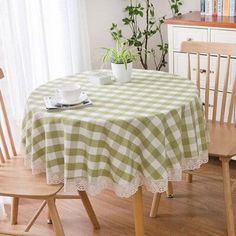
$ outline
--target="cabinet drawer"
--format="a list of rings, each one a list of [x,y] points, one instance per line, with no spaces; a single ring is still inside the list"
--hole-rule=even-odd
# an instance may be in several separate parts
[[[211,32],[211,42],[215,42],[228,43],[236,43],[236,29],[235,31],[231,30],[222,30],[212,29]]]
[[[174,50],[180,50],[181,46],[181,43],[184,41],[208,41],[208,33],[207,29],[197,28],[193,28],[177,27],[173,27],[173,44]]]

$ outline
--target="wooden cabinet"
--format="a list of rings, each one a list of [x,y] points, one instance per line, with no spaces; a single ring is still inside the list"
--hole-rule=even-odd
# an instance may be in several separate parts
[[[199,12],[193,12],[177,17],[166,20],[168,27],[169,56],[169,72],[174,74],[179,75],[185,78],[187,77],[187,55],[179,50],[183,41],[196,41],[213,42],[236,43],[236,17],[223,17],[201,16]],[[207,64],[207,55],[201,55],[200,73],[201,92],[201,96],[203,100],[205,93],[204,94],[205,83]],[[210,73],[210,86],[211,90],[210,95],[210,107],[213,103],[213,95],[214,85],[216,70],[216,57],[212,56],[211,58]],[[191,71],[192,79],[196,81],[196,72],[197,60],[196,55],[193,54],[190,56],[191,60]],[[236,58],[231,60],[229,87],[232,88],[232,83],[233,79],[236,75]],[[226,58],[222,57],[221,62],[221,74],[225,76],[226,66]],[[225,78],[222,75],[220,78],[219,91],[223,90],[224,83],[223,82]],[[219,100],[221,97],[221,92],[219,95]],[[229,106],[228,102],[226,106]],[[219,114],[217,114],[217,115],[219,119]]]

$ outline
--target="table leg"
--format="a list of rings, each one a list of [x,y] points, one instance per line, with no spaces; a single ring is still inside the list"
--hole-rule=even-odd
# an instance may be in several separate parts
[[[157,217],[157,214],[160,201],[161,197],[161,193],[155,193],[153,197],[153,199],[150,213],[150,217],[153,218]]]
[[[141,185],[138,189],[138,190],[133,196],[133,206],[134,212],[135,230],[135,236],[144,236],[144,222],[143,209],[142,192],[142,188]]]
[[[173,190],[173,186],[172,182],[168,181],[168,185],[167,189],[166,194],[168,198],[173,198],[174,197]]]

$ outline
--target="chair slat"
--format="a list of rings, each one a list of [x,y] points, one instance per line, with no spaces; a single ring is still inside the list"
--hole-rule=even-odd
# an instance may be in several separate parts
[[[236,93],[233,98],[234,102],[234,125],[236,128]]]
[[[9,121],[6,110],[3,98],[1,91],[0,89],[0,103],[3,115],[4,120],[5,122],[7,133],[10,143],[11,149],[14,157],[15,156],[17,155],[15,146],[11,130]]]
[[[5,163],[5,161],[1,148],[0,149],[0,161],[1,163]]]
[[[4,74],[1,68],[0,69],[0,79],[4,78]]]
[[[210,82],[210,54],[207,54],[207,72],[206,77],[205,92],[205,116],[207,121],[208,121],[209,115],[209,98]]]
[[[7,145],[3,130],[1,123],[0,124],[0,136],[3,147],[6,157],[6,159],[10,159],[9,151]]]
[[[236,105],[235,102],[236,102],[235,97],[236,99],[236,77],[234,80],[232,91],[232,93],[230,101],[230,105],[229,110],[228,119],[227,123],[230,124],[231,124],[233,115],[233,111],[235,113],[236,111],[234,110]]]
[[[199,93],[200,96],[200,55],[201,54],[197,53],[197,73],[196,71],[197,75],[197,82],[196,80],[198,89]]]
[[[202,55],[202,54],[207,55],[207,60],[208,58],[207,65],[208,65],[206,77],[205,90],[205,109],[206,119],[208,119],[209,107],[209,101],[210,79],[210,71],[208,68],[210,68],[209,55],[213,56],[217,55],[217,63],[214,88],[214,93],[213,97],[214,101],[213,109],[213,113],[211,118],[213,122],[217,122],[217,114],[220,108],[220,123],[222,124],[224,123],[231,124],[232,120],[234,114],[235,119],[236,119],[236,115],[233,111],[235,110],[236,96],[236,89],[235,80],[234,82],[230,104],[229,110],[227,115],[226,112],[226,105],[229,103],[227,98],[231,92],[228,88],[230,78],[231,58],[232,56],[236,57],[236,44],[220,43],[196,42],[192,42],[186,41],[181,44],[181,52],[187,53],[189,57],[190,53]],[[227,57],[227,62],[226,69],[224,77],[224,85],[222,92],[219,88],[220,84],[221,70],[221,57]],[[223,95],[222,100],[220,106],[218,100],[220,91]],[[199,61],[197,61],[197,87],[199,87],[199,83],[198,78],[199,78],[198,71],[198,65]],[[188,68],[192,67],[190,66],[190,59],[188,63]],[[226,114],[227,116],[227,123],[225,120]],[[236,121],[235,122],[236,127]]]
[[[213,112],[212,119],[212,121],[215,122],[216,120],[217,109],[218,103],[218,98],[219,86],[220,70],[220,66],[221,58],[219,54],[217,56],[217,63],[216,72],[215,81],[214,96]]]
[[[8,137],[10,142],[10,146],[12,151],[13,156],[16,156],[17,155],[15,146],[11,130],[9,120],[7,114],[6,109],[3,98],[1,90],[0,91],[0,103],[1,109],[5,123],[7,134]],[[3,78],[4,78],[4,74],[1,68],[0,69],[0,79]],[[6,153],[7,157],[9,157],[9,153],[7,149]],[[6,139],[4,139],[5,141],[6,143]],[[4,133],[1,134],[4,135]]]
[[[191,80],[191,64],[190,53],[188,53],[188,79]]]
[[[230,56],[227,56],[227,62],[226,75],[224,83],[223,94],[222,103],[221,110],[220,123],[223,124],[224,122],[225,113],[226,103],[227,96],[228,86],[229,77],[230,69]]]

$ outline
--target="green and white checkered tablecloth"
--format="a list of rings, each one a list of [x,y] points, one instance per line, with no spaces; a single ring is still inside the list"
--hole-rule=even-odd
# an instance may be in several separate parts
[[[132,81],[121,85],[115,83],[110,85],[94,86],[88,81],[88,75],[92,72],[87,72],[73,76],[66,77],[51,81],[35,90],[29,97],[26,107],[26,111],[23,123],[23,142],[26,154],[26,165],[31,168],[34,174],[46,171],[48,184],[64,182],[66,191],[78,189],[84,190],[93,195],[100,193],[102,189],[111,189],[120,197],[130,197],[140,185],[145,185],[148,190],[154,192],[161,192],[166,190],[168,180],[181,180],[182,170],[199,168],[201,164],[208,162],[207,139],[203,110],[196,87],[191,81],[162,72],[138,70],[133,70]],[[80,84],[82,88],[89,95],[94,105],[78,109],[49,112],[45,109],[43,97],[55,94],[55,90],[65,84]]]

